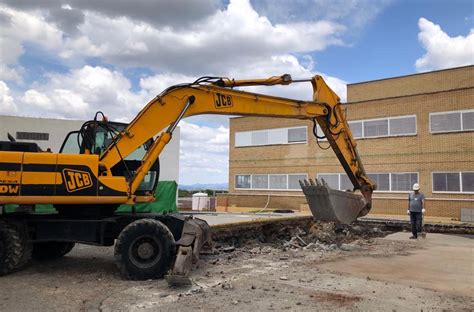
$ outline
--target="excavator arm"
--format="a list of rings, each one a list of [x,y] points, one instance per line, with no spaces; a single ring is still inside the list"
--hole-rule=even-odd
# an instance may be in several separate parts
[[[320,75],[306,80],[294,80],[287,74],[266,79],[248,80],[237,80],[215,77],[203,77],[192,83],[173,86],[165,90],[146,105],[125,130],[120,133],[116,139],[100,157],[100,164],[105,168],[111,168],[151,138],[160,133],[148,151],[129,184],[129,193],[132,199],[139,185],[166,145],[171,139],[173,131],[182,118],[202,114],[239,115],[307,119],[319,124],[324,134],[354,186],[354,190],[360,190],[363,196],[332,190],[322,181],[301,181],[302,188],[308,200],[308,204],[316,218],[347,223],[352,221],[358,216],[367,214],[371,206],[371,195],[375,187],[366,174],[356,148],[356,144],[348,124],[338,96],[328,86]],[[311,82],[313,89],[313,101],[302,101],[242,91],[234,87],[285,85],[297,82]],[[338,201],[337,208],[331,198],[339,195],[347,199]],[[332,215],[334,210],[342,211],[343,216]],[[325,210],[330,210],[329,214],[320,213]],[[329,189],[332,194],[324,194]],[[326,199],[330,202],[321,205]],[[348,209],[352,212],[347,214]]]

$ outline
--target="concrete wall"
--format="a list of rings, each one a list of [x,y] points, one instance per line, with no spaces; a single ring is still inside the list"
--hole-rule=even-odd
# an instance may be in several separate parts
[[[20,142],[35,142],[44,150],[50,147],[53,152],[58,152],[67,134],[71,131],[78,130],[82,125],[85,122],[81,120],[69,120],[45,118],[35,118],[11,116],[0,116],[0,140],[7,141],[7,133],[9,133],[16,138],[16,132],[24,132],[49,133],[49,140],[24,140],[16,139]]]
[[[348,120],[357,120],[408,115],[416,115],[417,134],[397,137],[367,138],[357,140],[358,149],[367,172],[372,173],[399,172],[418,172],[421,189],[428,199],[429,215],[433,215],[459,218],[461,208],[474,208],[474,194],[462,193],[440,193],[432,192],[432,171],[474,171],[474,133],[470,131],[463,132],[431,134],[429,130],[429,113],[470,109],[474,108],[474,66],[459,68],[365,83],[348,85],[348,99],[350,103],[346,105]],[[229,192],[230,204],[262,207],[258,194],[292,195],[302,196],[302,192],[241,190],[234,188],[235,174],[270,173],[306,173],[313,178],[319,173],[342,173],[343,169],[331,149],[325,151],[318,147],[312,134],[312,122],[289,119],[243,117],[230,119]],[[308,125],[308,143],[304,144],[243,147],[234,147],[235,132],[297,126]],[[373,213],[405,214],[407,192],[376,192]],[[276,208],[288,208],[299,209],[300,201],[292,199]],[[249,198],[245,199],[241,194],[247,194]],[[328,143],[320,142],[324,147]]]
[[[49,140],[18,140],[16,141],[35,142],[44,150],[50,147],[53,152],[58,152],[67,134],[71,131],[80,129],[84,121],[80,120],[51,119],[49,118],[37,118],[10,116],[0,116],[0,140],[4,141],[8,140],[7,133],[9,133],[16,138],[16,132],[26,132],[49,133]],[[160,180],[170,180],[179,181],[179,162],[180,140],[180,128],[178,127],[173,134],[173,138],[167,146],[160,157],[161,169],[160,176]]]

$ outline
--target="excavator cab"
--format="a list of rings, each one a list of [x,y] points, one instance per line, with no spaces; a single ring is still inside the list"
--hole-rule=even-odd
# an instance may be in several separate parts
[[[60,153],[67,154],[84,154],[89,153],[101,156],[104,151],[114,142],[117,134],[129,125],[125,123],[113,122],[105,120],[101,121],[95,119],[84,123],[80,130],[72,131],[68,133],[60,149]],[[113,175],[118,176],[123,176],[130,182],[135,172],[141,165],[141,161],[148,150],[153,143],[153,139],[150,139],[139,147],[131,154],[126,157],[112,168]],[[159,157],[155,162],[143,179],[135,194],[140,196],[154,194],[156,188],[159,180],[160,166]]]

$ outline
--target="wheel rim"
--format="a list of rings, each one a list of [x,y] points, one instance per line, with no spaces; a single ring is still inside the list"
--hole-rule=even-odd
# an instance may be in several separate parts
[[[145,268],[152,267],[161,260],[162,254],[162,247],[160,243],[157,238],[148,236],[142,236],[135,239],[130,246],[129,251],[129,258],[134,265],[138,267]]]

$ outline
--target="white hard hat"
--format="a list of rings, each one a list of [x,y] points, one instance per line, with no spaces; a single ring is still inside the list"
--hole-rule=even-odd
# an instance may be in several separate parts
[[[420,190],[420,187],[418,183],[414,183],[416,184],[413,184],[413,188],[411,188],[415,191]]]

